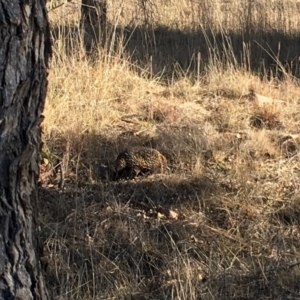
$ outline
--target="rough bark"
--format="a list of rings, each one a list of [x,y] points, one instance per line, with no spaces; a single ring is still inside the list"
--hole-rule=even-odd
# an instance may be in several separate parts
[[[44,0],[0,0],[0,299],[48,299],[40,266],[38,249],[37,218],[37,183],[39,172],[39,156],[41,140],[40,126],[46,93],[47,85],[47,64],[51,53],[49,27]]]
[[[82,0],[81,11],[81,27],[84,33],[84,42],[87,52],[91,51],[99,45],[104,46],[106,39],[107,14],[107,0]]]

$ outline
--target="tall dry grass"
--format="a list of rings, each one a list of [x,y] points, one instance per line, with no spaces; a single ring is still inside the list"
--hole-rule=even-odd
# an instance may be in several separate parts
[[[80,3],[70,2],[50,11],[53,39],[53,56],[49,73],[49,83],[43,128],[43,146],[41,168],[40,211],[46,275],[51,295],[57,299],[297,299],[299,295],[299,234],[299,147],[300,105],[298,71],[299,4],[295,1],[169,1],[108,1],[109,37],[106,47],[91,54],[86,54],[79,24]],[[109,171],[119,151],[131,145],[143,145],[159,149],[167,158],[170,171],[166,174],[116,182],[109,181]]]

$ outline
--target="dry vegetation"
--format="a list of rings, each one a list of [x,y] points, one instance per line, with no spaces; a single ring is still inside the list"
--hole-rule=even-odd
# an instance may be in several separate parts
[[[299,44],[300,12],[298,2],[293,0],[215,1],[167,0],[132,1],[110,0],[108,4],[109,38],[105,48],[91,55],[85,53],[78,26],[80,3],[67,3],[49,13],[52,26],[54,51],[49,74],[49,84],[43,129],[44,144],[41,161],[40,218],[44,243],[46,275],[51,295],[57,299],[300,299],[300,196],[299,191],[300,163],[300,128]],[[109,171],[118,153],[128,146],[151,146],[165,155],[169,165],[169,173],[114,182],[109,180]]]

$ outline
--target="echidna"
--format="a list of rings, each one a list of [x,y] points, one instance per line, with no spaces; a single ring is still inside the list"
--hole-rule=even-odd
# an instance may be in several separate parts
[[[158,173],[162,173],[166,170],[167,166],[167,160],[158,150],[150,148],[144,147],[131,147],[120,153],[117,158],[115,162],[115,179],[126,178],[132,179],[139,175]]]

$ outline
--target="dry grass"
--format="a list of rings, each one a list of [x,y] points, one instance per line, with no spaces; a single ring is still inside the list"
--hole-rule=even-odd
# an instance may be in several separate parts
[[[227,10],[225,1],[183,1],[179,4],[171,1],[146,1],[146,8],[132,1],[109,1],[109,19],[118,38],[109,46],[92,57],[85,54],[78,28],[78,4],[63,5],[50,13],[54,38],[54,54],[51,64],[43,134],[44,143],[41,166],[40,212],[45,254],[43,260],[47,266],[46,276],[51,295],[57,299],[298,299],[300,295],[300,227],[299,160],[300,91],[297,68],[285,68],[284,63],[295,50],[300,14],[294,14],[299,4],[294,1],[231,1],[231,10]],[[169,166],[169,173],[115,182],[109,181],[109,171],[118,153],[128,146],[149,146],[157,149],[166,156]],[[263,50],[254,46],[256,37],[277,39],[275,48]],[[132,39],[120,29],[127,25]],[[153,35],[147,37],[149,24]],[[270,64],[263,59],[271,56]],[[278,46],[282,40],[290,43]],[[195,44],[203,42],[200,48]]]

